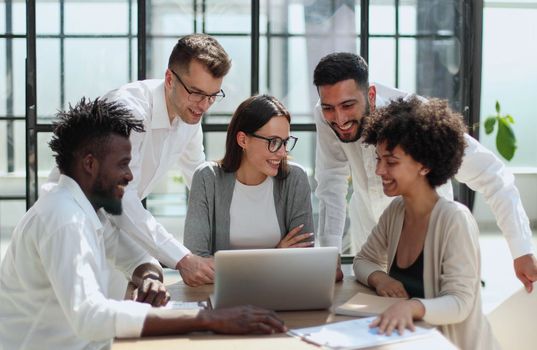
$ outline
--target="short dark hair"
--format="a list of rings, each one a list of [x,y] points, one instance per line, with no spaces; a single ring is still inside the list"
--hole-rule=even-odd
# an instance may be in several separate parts
[[[205,66],[215,78],[220,78],[224,76],[228,73],[231,66],[231,60],[226,52],[216,39],[206,34],[191,34],[181,38],[174,47],[169,57],[168,68],[172,69],[176,68],[183,72],[188,72],[189,66],[192,60],[197,60]]]
[[[93,101],[84,97],[74,107],[70,105],[67,111],[60,111],[57,115],[57,119],[53,124],[53,136],[49,146],[55,154],[56,163],[61,173],[72,176],[72,167],[76,158],[90,153],[98,157],[103,157],[106,151],[106,146],[111,135],[116,134],[128,138],[132,130],[139,132],[144,132],[143,122],[135,118],[128,109],[117,102],[112,102],[98,98]]]
[[[398,145],[416,161],[430,169],[426,176],[430,185],[434,188],[445,183],[456,174],[461,164],[466,144],[464,136],[467,129],[461,115],[451,110],[446,100],[432,98],[426,101],[414,96],[408,99],[400,98],[391,102],[387,107],[377,109],[367,121],[364,127],[364,142],[368,144],[378,144],[386,141],[388,150],[392,150]]]
[[[234,172],[238,170],[240,166],[242,158],[242,149],[237,142],[236,136],[239,131],[249,134],[254,133],[265,125],[273,117],[282,116],[286,118],[290,124],[291,118],[290,114],[283,104],[273,96],[265,95],[256,95],[247,99],[240,104],[234,113],[227,129],[226,148],[224,157],[220,162],[222,169],[227,172]],[[276,179],[284,179],[288,174],[287,158],[283,158],[281,162]]]
[[[315,69],[313,78],[314,84],[317,87],[324,85],[333,85],[343,80],[354,79],[359,88],[366,89],[369,87],[368,74],[368,66],[365,60],[359,55],[347,52],[339,52],[326,55],[320,60]]]

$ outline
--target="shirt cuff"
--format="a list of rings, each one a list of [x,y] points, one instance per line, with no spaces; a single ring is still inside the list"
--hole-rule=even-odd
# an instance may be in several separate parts
[[[508,244],[513,260],[527,254],[535,254],[534,251],[531,235],[520,235],[517,237],[515,237],[508,240]]]
[[[116,334],[115,334],[117,338],[129,338],[140,337],[142,332],[143,326],[151,305],[145,303],[141,303],[133,301],[120,301],[122,307],[117,311],[115,320]]]
[[[179,261],[183,259],[186,255],[191,254],[190,250],[176,240],[170,240],[166,246],[162,248],[163,252],[165,256],[158,257],[163,264],[172,269],[176,269],[176,266]]]

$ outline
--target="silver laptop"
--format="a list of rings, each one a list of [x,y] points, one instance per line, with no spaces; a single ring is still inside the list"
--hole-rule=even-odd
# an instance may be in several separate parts
[[[214,294],[210,297],[212,308],[221,308],[249,304],[273,310],[302,310],[325,309],[331,307],[334,291],[335,277],[338,255],[338,249],[334,247],[267,249],[218,251],[215,255],[215,277]]]

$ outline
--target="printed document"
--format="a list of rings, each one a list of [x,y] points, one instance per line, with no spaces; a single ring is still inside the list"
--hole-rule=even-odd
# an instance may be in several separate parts
[[[389,337],[383,334],[378,334],[378,328],[369,328],[369,324],[377,317],[364,318],[327,324],[320,326],[289,330],[288,334],[294,336],[299,337],[305,341],[320,346],[332,349],[359,349],[373,346],[400,342],[417,338],[429,335],[434,331],[434,328],[427,328],[416,326],[414,332],[407,330],[401,335],[394,331]]]

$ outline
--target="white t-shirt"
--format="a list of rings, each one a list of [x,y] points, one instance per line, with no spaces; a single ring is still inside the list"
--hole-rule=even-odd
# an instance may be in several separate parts
[[[272,177],[268,176],[261,184],[252,186],[244,185],[236,179],[230,209],[230,248],[235,249],[274,248],[281,239],[280,229],[276,214],[273,191],[274,186]]]

